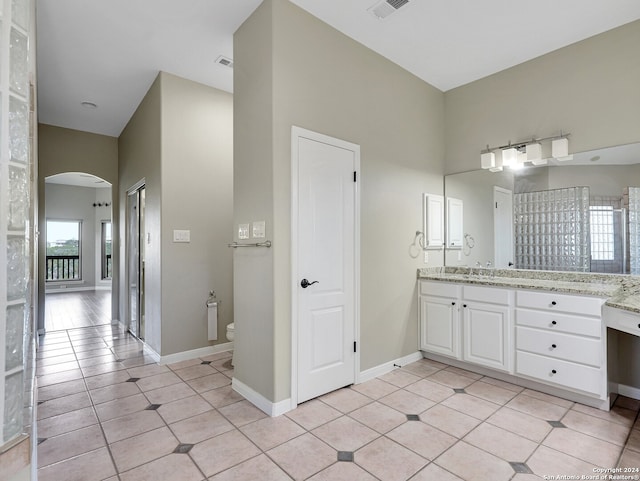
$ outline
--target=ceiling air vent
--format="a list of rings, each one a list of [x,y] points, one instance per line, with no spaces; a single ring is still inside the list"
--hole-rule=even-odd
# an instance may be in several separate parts
[[[214,61],[217,63],[224,66],[231,68],[233,68],[233,60],[227,57],[221,55]]]
[[[393,13],[408,3],[409,3],[409,0],[384,0],[380,2],[369,8],[369,11],[377,18],[381,20],[386,18]]]

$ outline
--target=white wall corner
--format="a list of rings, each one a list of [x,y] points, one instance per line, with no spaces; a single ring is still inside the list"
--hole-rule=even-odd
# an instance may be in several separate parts
[[[216,354],[223,352],[233,351],[234,346],[233,342],[228,342],[226,343],[218,344],[192,350],[180,352],[164,356],[159,356],[159,360],[157,362],[160,364],[170,364],[178,362]]]
[[[248,386],[237,379],[233,377],[232,382],[232,388],[246,399],[268,415],[272,417],[276,417],[289,411],[292,409],[291,400],[287,399],[276,403],[272,402]]]
[[[361,371],[356,382],[357,384],[365,382],[385,374],[394,370],[399,366],[401,367],[420,360],[423,358],[421,351],[416,351],[416,352],[382,364],[364,371]]]

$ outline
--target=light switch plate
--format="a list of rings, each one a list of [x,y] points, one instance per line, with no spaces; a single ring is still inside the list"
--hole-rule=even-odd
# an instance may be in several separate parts
[[[238,229],[238,239],[249,239],[249,224],[247,223],[245,224],[239,224]]]
[[[252,234],[254,238],[264,238],[265,236],[265,221],[254,221],[253,224],[252,230]]]
[[[178,243],[189,243],[190,241],[190,230],[175,230],[174,228],[173,233],[173,242]]]

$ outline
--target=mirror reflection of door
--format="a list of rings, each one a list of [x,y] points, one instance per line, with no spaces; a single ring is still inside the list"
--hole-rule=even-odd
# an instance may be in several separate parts
[[[514,259],[513,254],[513,196],[512,191],[494,185],[494,238],[495,260],[494,264],[497,269],[505,269],[513,266]]]
[[[128,305],[128,317],[127,321],[129,332],[140,339],[144,339],[144,254],[145,224],[144,220],[145,200],[145,187],[143,185],[128,193],[127,204],[127,259],[128,267],[127,271]]]

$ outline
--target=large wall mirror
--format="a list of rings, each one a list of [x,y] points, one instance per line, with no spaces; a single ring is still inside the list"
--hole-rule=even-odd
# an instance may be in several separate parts
[[[490,264],[498,268],[510,268],[569,271],[640,274],[640,143],[636,143],[573,154],[573,159],[561,162],[552,160],[546,165],[524,167],[496,172],[479,170],[445,176],[445,197],[461,200],[463,206],[462,243],[454,246],[446,242],[445,266],[470,266]]]

